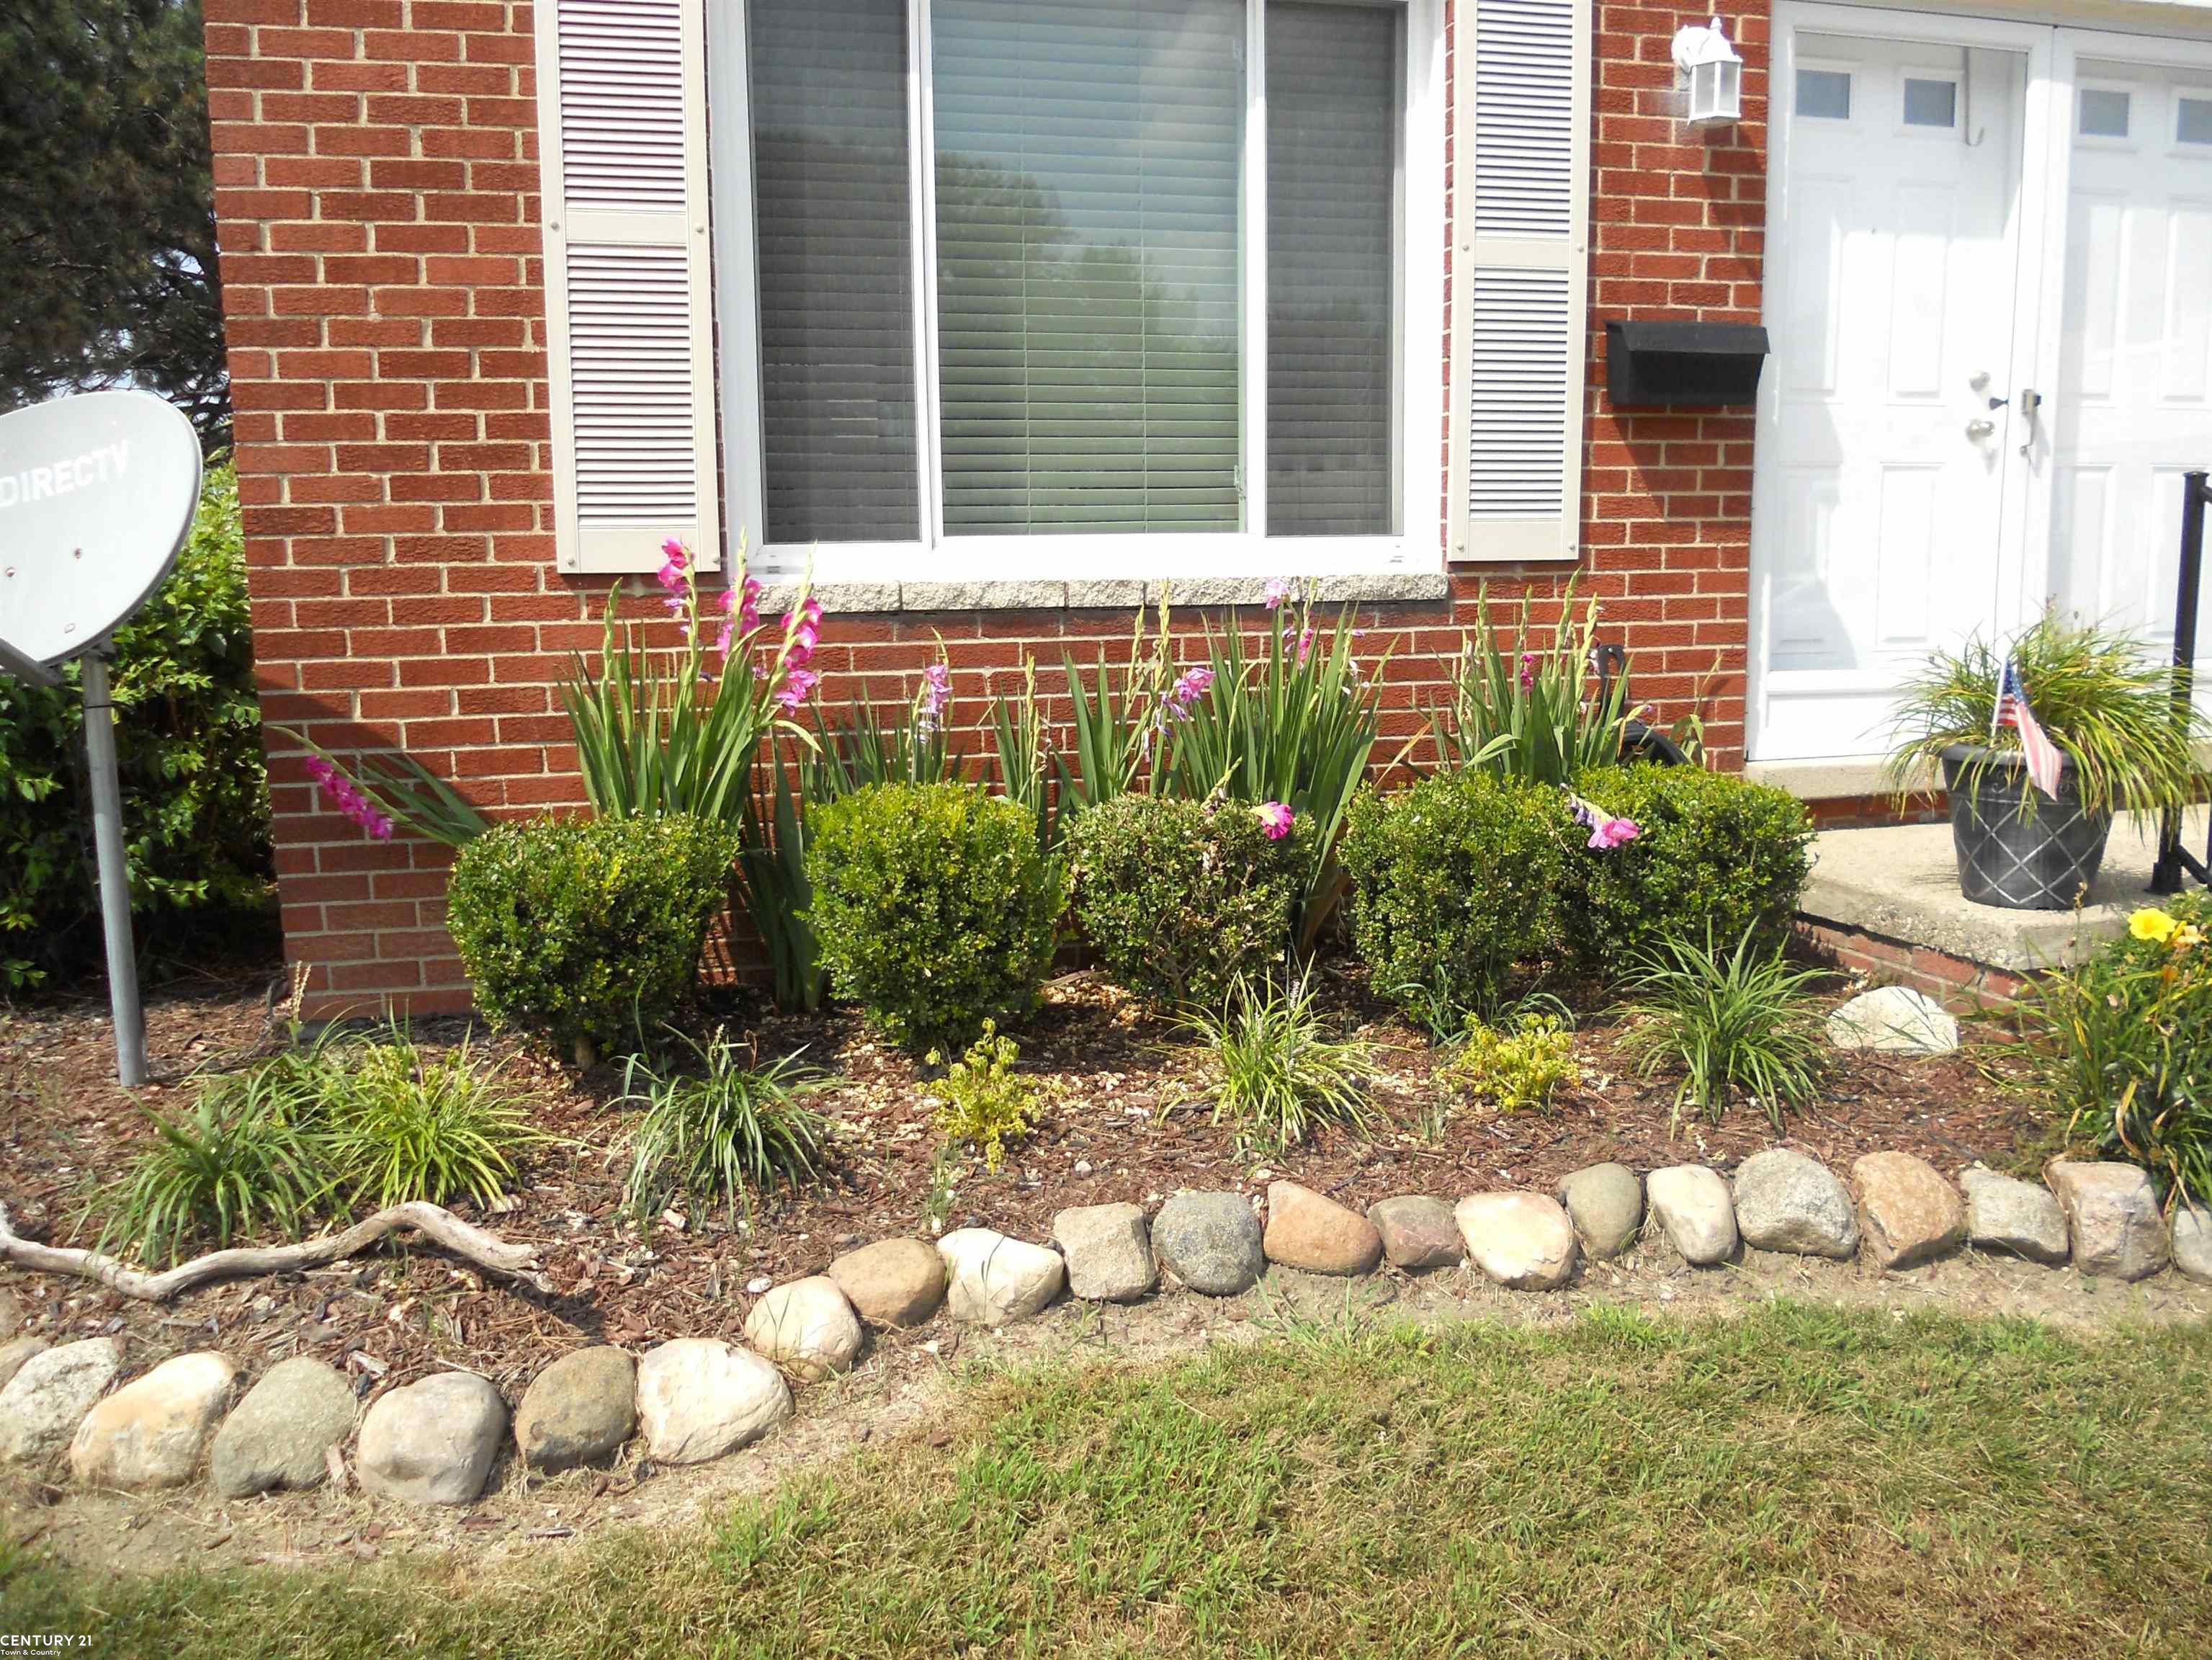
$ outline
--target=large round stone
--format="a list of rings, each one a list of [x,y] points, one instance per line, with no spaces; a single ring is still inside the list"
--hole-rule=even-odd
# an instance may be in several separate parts
[[[97,1403],[81,1421],[70,1444],[70,1462],[74,1477],[84,1486],[129,1489],[151,1489],[180,1486],[192,1478],[228,1403],[237,1373],[234,1363],[217,1353],[200,1352],[173,1357]]]
[[[1375,1226],[1387,1258],[1395,1268],[1412,1272],[1455,1265],[1463,1260],[1465,1250],[1450,1204],[1429,1195],[1408,1195],[1385,1198],[1369,1208],[1368,1219]]]
[[[1628,1249],[1642,1230],[1645,1201],[1642,1183],[1632,1170],[1618,1162],[1607,1162],[1574,1171],[1561,1181],[1558,1196],[1570,1218],[1583,1252],[1594,1260],[1609,1260]]]
[[[1493,1193],[1468,1196],[1455,1207],[1455,1217],[1469,1256],[1492,1280],[1511,1290],[1549,1290],[1565,1284],[1572,1275],[1577,1257],[1577,1235],[1564,1208],[1548,1196],[1522,1193]]]
[[[876,1242],[836,1258],[827,1270],[862,1320],[877,1326],[901,1328],[919,1324],[933,1316],[944,1300],[946,1286],[945,1264],[933,1243],[915,1238],[893,1238]]]
[[[342,1445],[352,1432],[358,1411],[356,1395],[343,1376],[327,1363],[310,1356],[295,1356],[277,1364],[256,1383],[217,1431],[210,1448],[210,1478],[216,1492],[224,1498],[238,1498],[271,1490],[313,1488],[328,1478],[330,1449]]]
[[[1845,1185],[1821,1164],[1795,1150],[1772,1147],[1746,1158],[1736,1172],[1734,1187],[1735,1224],[1745,1243],[1758,1249],[1848,1260],[1858,1250],[1859,1229],[1853,1203]]]
[[[115,1338],[100,1337],[58,1346],[29,1357],[0,1391],[0,1462],[42,1466],[67,1450],[82,1418],[110,1385],[121,1368],[122,1350]]]
[[[1093,1301],[1129,1301],[1143,1296],[1153,1287],[1158,1274],[1142,1207],[1131,1203],[1114,1203],[1061,1210],[1054,1218],[1051,1237],[1064,1258],[1069,1291],[1077,1298]]]
[[[859,1352],[862,1335],[857,1316],[836,1282],[825,1275],[816,1275],[773,1287],[756,1302],[744,1323],[745,1338],[754,1349],[804,1381],[817,1382],[850,1368]]]
[[[2153,1185],[2144,1170],[2125,1163],[2054,1160],[2046,1171],[2046,1178],[2068,1217],[2074,1264],[2083,1274],[2135,1280],[2159,1272],[2169,1261],[2166,1231]]]
[[[1966,1236],[1965,1207],[1957,1191],[1927,1162],[1901,1152],[1881,1152],[1861,1156],[1852,1166],[1852,1181],[1857,1193],[1860,1223],[1864,1249],[1881,1268],[1894,1269],[1913,1266],[1956,1248]]]
[[[1962,1171],[1960,1182],[1965,1192],[1967,1240],[1978,1250],[2006,1252],[2046,1264],[2063,1264],[2070,1251],[2066,1215],[2055,1195],[2044,1185],[2008,1177],[1978,1164]]]
[[[660,1462],[682,1463],[705,1462],[746,1445],[788,1418],[793,1408],[789,1387],[777,1368],[760,1356],[716,1340],[682,1338],[650,1350],[637,1366],[637,1410],[648,1456]]]
[[[33,1356],[46,1350],[50,1346],[46,1339],[34,1335],[27,1335],[0,1343],[0,1390],[4,1388],[23,1365]]]
[[[1940,1055],[1958,1049],[1960,1042],[1959,1023],[1932,996],[1911,988],[1893,985],[1878,988],[1855,997],[1832,1012],[1826,1024],[1829,1040],[1836,1048]]]
[[[1153,1247],[1162,1265],[1190,1289],[1215,1297],[1237,1296],[1255,1285],[1266,1269],[1262,1225],[1247,1201],[1233,1193],[1179,1190],[1168,1199],[1152,1222]]]
[[[2201,1281],[2212,1281],[2212,1208],[2185,1203],[2176,1203],[2171,1214],[2171,1248],[2173,1264],[2185,1277]]]
[[[514,1433],[519,1453],[530,1468],[550,1473],[610,1459],[633,1432],[635,1424],[635,1365],[629,1354],[614,1346],[595,1345],[574,1351],[552,1362],[534,1378],[514,1414]]]
[[[1653,1171],[1645,1180],[1646,1196],[1651,1213],[1678,1253],[1692,1266],[1711,1266],[1729,1259],[1737,1249],[1739,1235],[1729,1186],[1717,1172],[1701,1165],[1683,1164]]]
[[[1371,1273],[1382,1260],[1382,1246],[1378,1231],[1365,1217],[1299,1184],[1286,1181],[1272,1182],[1267,1191],[1267,1217],[1263,1233],[1263,1252],[1269,1261],[1311,1273],[1347,1276]]]
[[[485,1377],[456,1371],[437,1374],[392,1390],[374,1401],[363,1419],[356,1455],[356,1470],[364,1490],[415,1505],[459,1505],[473,1501],[481,1493],[507,1426],[507,1410],[496,1389]]]
[[[978,1228],[955,1231],[939,1240],[939,1250],[947,1267],[949,1306],[955,1321],[993,1326],[1005,1325],[1040,1312],[1057,1295],[1064,1282],[1065,1265],[1058,1253],[1048,1248],[1017,1239],[992,1230]]]

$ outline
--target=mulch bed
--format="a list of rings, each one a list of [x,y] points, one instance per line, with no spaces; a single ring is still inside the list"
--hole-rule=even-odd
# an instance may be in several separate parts
[[[763,1055],[801,1049],[842,1079],[819,1104],[848,1127],[837,1172],[825,1188],[775,1200],[736,1224],[720,1213],[665,1219],[644,1238],[621,1213],[625,1132],[635,1117],[611,1067],[578,1076],[504,1040],[472,1036],[561,1141],[535,1157],[501,1213],[458,1213],[538,1250],[556,1294],[521,1292],[428,1250],[401,1250],[305,1274],[210,1286],[158,1307],[75,1280],[0,1269],[0,1335],[12,1329],[5,1300],[53,1341],[117,1331],[134,1366],[194,1347],[222,1347],[256,1372],[277,1358],[307,1352],[352,1370],[365,1388],[455,1363],[480,1371],[514,1393],[549,1359],[589,1341],[642,1345],[673,1336],[738,1336],[751,1284],[818,1271],[844,1250],[889,1235],[923,1233],[937,1137],[921,1070],[848,1013],[780,1018],[738,996],[716,1012],[732,1030],[755,1032]],[[1632,1077],[1614,1053],[1615,1022],[1601,1010],[1585,1013],[1575,1043],[1584,1078],[1544,1115],[1459,1104],[1437,1127],[1431,1047],[1413,1029],[1364,1000],[1356,982],[1331,982],[1327,995],[1343,1022],[1383,1048],[1388,1075],[1372,1097],[1378,1120],[1364,1137],[1332,1129],[1279,1157],[1254,1158],[1210,1118],[1202,1058],[1093,975],[1076,973],[1050,986],[1045,1010],[1019,1035],[1023,1066],[1048,1092],[1041,1127],[994,1173],[964,1160],[946,1225],[985,1225],[1041,1241],[1061,1207],[1126,1200],[1152,1206],[1180,1186],[1261,1192],[1273,1176],[1290,1177],[1356,1208],[1404,1191],[1448,1197],[1503,1186],[1547,1190],[1568,1171],[1611,1158],[1643,1171],[1682,1161],[1729,1165],[1779,1139],[1844,1171],[1860,1152],[1891,1147],[1919,1154],[1948,1172],[1975,1158],[2014,1166],[2050,1132],[2021,1095],[2003,1087],[2004,1034],[1969,1022],[1966,1047],[1940,1060],[1841,1056],[1816,1109],[1792,1117],[1780,1138],[1754,1109],[1737,1108],[1720,1124],[1671,1122],[1672,1080]],[[19,1232],[60,1243],[92,1243],[77,1227],[90,1181],[118,1172],[150,1132],[115,1083],[104,1004],[86,999],[0,1011],[0,1192]],[[278,1038],[274,970],[250,980],[173,986],[149,1000],[149,1045],[158,1079],[143,1099],[165,1112],[185,1108],[192,1068],[234,1064]],[[417,1022],[417,1040],[447,1045],[470,1035],[465,1021]]]

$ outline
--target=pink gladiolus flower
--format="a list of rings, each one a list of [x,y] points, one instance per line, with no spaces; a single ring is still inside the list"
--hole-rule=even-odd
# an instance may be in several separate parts
[[[802,666],[793,668],[788,672],[785,684],[775,695],[775,701],[786,711],[795,711],[803,704],[820,679],[819,673]]]
[[[1184,672],[1176,682],[1171,694],[1177,702],[1186,708],[1209,690],[1215,677],[1212,669],[1204,666],[1194,666]]]
[[[1271,801],[1253,809],[1268,839],[1279,841],[1289,836],[1293,827],[1295,814],[1290,807],[1279,802]]]
[[[395,827],[393,819],[380,811],[354,782],[331,763],[319,757],[309,757],[303,767],[343,815],[376,839],[390,840]]]
[[[755,578],[746,576],[739,591],[738,617],[741,629],[747,634],[757,629],[760,623],[759,603],[763,592],[763,585]]]
[[[663,544],[665,562],[655,575],[659,584],[672,594],[680,594],[685,587],[685,575],[690,562],[688,551],[679,539],[672,538]]]
[[[924,737],[933,735],[940,725],[943,713],[951,698],[950,669],[945,663],[932,663],[924,671],[924,690],[921,696],[916,730]]]
[[[1525,652],[1522,654],[1519,675],[1519,685],[1524,690],[1533,689],[1536,678],[1537,654],[1533,652]]]
[[[1278,577],[1268,581],[1265,593],[1266,608],[1271,611],[1278,609],[1285,603],[1291,591],[1291,585],[1287,579]]]
[[[1312,626],[1309,624],[1303,629],[1297,643],[1296,660],[1298,666],[1302,667],[1307,663],[1313,643],[1314,633]]]
[[[1610,852],[1637,838],[1641,834],[1639,824],[1630,818],[1613,816],[1598,806],[1571,793],[1568,799],[1573,817],[1591,832],[1585,846],[1591,851]]]

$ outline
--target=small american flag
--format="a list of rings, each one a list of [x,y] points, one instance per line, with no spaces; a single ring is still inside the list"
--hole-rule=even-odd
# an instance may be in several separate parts
[[[2009,726],[2019,733],[2023,759],[2033,784],[2047,797],[2056,801],[2063,760],[2062,753],[2045,732],[2033,713],[2016,666],[2009,657],[2004,664],[1992,727],[1992,737],[1997,727]]]

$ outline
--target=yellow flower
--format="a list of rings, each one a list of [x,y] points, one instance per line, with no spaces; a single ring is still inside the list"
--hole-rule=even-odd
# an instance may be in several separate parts
[[[2136,939],[2164,943],[2170,939],[2182,925],[2172,915],[2161,909],[2145,907],[2134,912],[2130,920],[2130,933]]]

